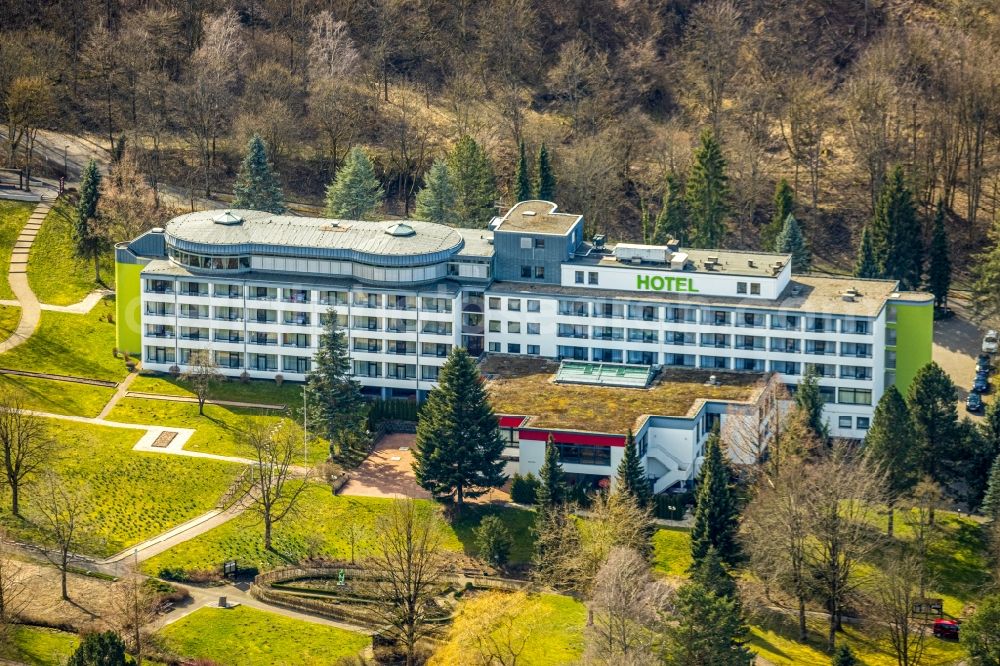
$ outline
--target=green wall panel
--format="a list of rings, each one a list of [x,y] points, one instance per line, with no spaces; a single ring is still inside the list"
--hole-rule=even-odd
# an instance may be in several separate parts
[[[917,303],[903,302],[895,304],[897,312],[895,327],[897,331],[896,352],[896,375],[895,384],[899,391],[904,395],[918,370],[932,360],[933,330],[933,301],[925,303]]]
[[[116,288],[116,315],[117,319],[116,334],[116,346],[120,350],[136,356],[141,355],[141,281],[140,274],[144,267],[143,265],[116,262],[115,268]]]

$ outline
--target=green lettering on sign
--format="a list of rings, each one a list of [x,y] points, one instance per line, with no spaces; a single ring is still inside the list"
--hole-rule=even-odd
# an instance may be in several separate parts
[[[692,278],[688,277],[650,275],[636,274],[636,290],[643,290],[696,293],[701,293],[696,289]]]

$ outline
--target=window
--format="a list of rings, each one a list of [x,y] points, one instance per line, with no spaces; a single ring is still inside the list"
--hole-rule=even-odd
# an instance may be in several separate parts
[[[499,353],[501,349],[499,342],[489,342],[488,345],[488,351],[495,352]]]
[[[839,391],[839,398],[838,402],[841,404],[846,404],[871,405],[871,390],[867,389],[853,389],[841,388]]]
[[[870,421],[869,417],[856,417],[856,425],[857,429],[863,430],[867,430],[870,426]]]
[[[819,389],[820,396],[825,404],[826,403],[831,404],[836,402],[836,390],[834,387],[824,386],[820,386]]]
[[[545,239],[540,239],[536,238],[535,240],[534,238],[534,248],[537,249],[544,249],[545,247]]]
[[[536,266],[534,271],[536,279],[545,279],[545,271],[544,266]]]
[[[520,237],[520,249],[525,250],[530,250],[533,246],[532,239],[527,237]]]
[[[746,294],[747,292],[747,283],[745,282],[738,282],[737,285],[737,293],[740,294]]]
[[[527,323],[527,334],[532,335],[540,335],[540,324],[536,322],[531,323]]]
[[[799,363],[790,361],[772,361],[772,371],[775,372],[786,375],[796,375],[800,374]]]
[[[530,279],[532,274],[531,267],[529,266],[522,265],[520,273],[522,278],[526,279]]]
[[[514,321],[508,321],[507,324],[507,329],[508,333],[517,334],[521,332],[520,322]]]
[[[540,345],[527,345],[527,354],[532,355],[540,355]]]
[[[897,328],[888,327],[884,330],[886,330],[886,346],[896,346],[897,342]]]
[[[871,358],[871,344],[861,343],[843,342],[845,343],[841,343],[841,356],[849,356],[865,358]]]
[[[489,297],[489,309],[498,310],[501,308],[501,299],[497,297]]]
[[[840,416],[838,420],[839,427],[843,429],[852,429],[853,420],[851,416]]]
[[[572,464],[593,465],[610,466],[611,462],[611,450],[609,446],[581,446],[557,443],[556,446],[559,456],[559,462],[564,463]]]
[[[521,345],[517,343],[508,343],[507,348],[508,353],[516,354],[520,354],[521,349]]]
[[[761,291],[761,287],[760,283],[750,283],[750,291],[751,295],[760,295]]]
[[[540,300],[528,299],[527,302],[527,312],[540,312]]]
[[[584,282],[584,272],[582,271],[575,271],[575,283],[578,284],[583,284]]]
[[[869,332],[869,321],[855,320],[853,323],[853,333],[867,335]]]
[[[501,332],[501,322],[498,320],[489,320],[489,332],[496,333]]]
[[[508,299],[508,311],[521,311],[521,303],[520,299]]]
[[[727,312],[723,311],[714,311],[712,316],[712,320],[715,325],[727,325],[729,322],[729,317]]]
[[[593,285],[597,285],[599,278],[599,274],[596,272],[588,272],[588,284]]]

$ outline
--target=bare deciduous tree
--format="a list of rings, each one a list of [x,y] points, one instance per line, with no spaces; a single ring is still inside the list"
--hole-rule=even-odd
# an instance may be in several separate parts
[[[158,595],[137,572],[132,571],[123,577],[113,586],[110,602],[115,627],[124,639],[130,652],[135,658],[137,666],[141,666],[143,655],[147,642],[147,628],[156,617],[156,610],[158,603]]]
[[[244,447],[251,452],[254,462],[249,475],[246,501],[249,503],[248,510],[259,515],[264,526],[264,542],[266,550],[272,549],[272,527],[295,510],[302,495],[308,486],[308,478],[293,467],[293,462],[300,449],[301,432],[287,420],[274,425],[247,419],[242,425],[239,436]]]
[[[540,615],[544,610],[538,599],[522,591],[512,593],[500,592],[485,592],[463,603],[449,633],[449,638],[445,645],[435,656],[438,663],[473,664],[480,666],[516,666],[528,642],[540,624]]]
[[[824,140],[832,122],[832,108],[829,101],[830,88],[824,76],[815,74],[805,75],[792,76],[783,86],[783,112],[780,125],[784,141],[796,165],[805,169],[809,178],[812,208],[816,209],[818,205],[820,177],[823,165],[825,149]]]
[[[204,415],[204,405],[209,397],[212,386],[223,378],[214,359],[210,350],[193,350],[187,364],[188,368],[180,377],[190,383],[198,402],[199,410],[199,415]]]
[[[158,209],[156,205],[156,196],[139,167],[137,150],[129,145],[121,157],[113,165],[108,176],[101,181],[101,194],[98,204],[98,211],[104,222],[100,229],[110,244],[135,238],[149,229],[162,225],[172,211]]]
[[[21,568],[7,550],[3,543],[3,535],[0,531],[0,645],[4,644],[11,626],[17,621],[21,613],[27,605],[29,597],[27,587],[22,579]]]
[[[54,445],[46,432],[44,424],[41,419],[28,413],[22,397],[13,390],[0,391],[0,461],[3,465],[3,474],[0,485],[6,484],[10,488],[12,513],[16,516],[20,516],[20,493],[30,480],[52,457]]]
[[[27,179],[30,181],[36,138],[39,130],[53,118],[56,112],[56,103],[52,84],[41,75],[15,78],[8,92],[5,102],[6,118],[10,163],[14,163],[15,152],[19,144],[24,143],[24,168]]]
[[[43,533],[48,544],[53,549],[45,551],[46,557],[59,569],[61,576],[61,595],[64,600],[69,600],[68,587],[68,574],[72,557],[75,551],[84,544],[85,534],[85,519],[87,510],[85,501],[75,489],[68,486],[65,481],[53,473],[48,473],[40,484],[38,495],[31,506],[37,514],[35,522]]]
[[[874,616],[883,628],[897,660],[898,666],[916,666],[920,664],[926,645],[926,621],[913,615],[913,605],[921,597],[914,583],[915,579],[921,576],[925,565],[913,556],[905,556],[891,560],[879,569],[879,574],[875,584]]]
[[[736,4],[728,0],[714,0],[695,6],[687,29],[684,35],[683,77],[690,104],[706,116],[716,137],[723,137],[723,114],[726,100],[739,65],[739,54],[743,30],[741,13]]]

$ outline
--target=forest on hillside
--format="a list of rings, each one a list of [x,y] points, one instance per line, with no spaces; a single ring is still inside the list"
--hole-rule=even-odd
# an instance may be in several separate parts
[[[364,148],[386,193],[383,215],[410,216],[428,169],[467,136],[483,148],[493,173],[499,209],[516,199],[519,146],[524,144],[530,168],[544,144],[556,179],[554,198],[563,209],[584,214],[590,231],[613,239],[643,239],[643,222],[657,217],[670,194],[683,193],[701,133],[707,128],[718,139],[726,168],[725,246],[762,249],[762,232],[774,214],[775,185],[784,177],[795,192],[794,212],[813,248],[818,269],[849,270],[883,184],[899,165],[919,210],[917,235],[929,242],[934,209],[943,201],[955,265],[982,248],[1000,202],[1000,10],[993,0],[520,0],[183,0],[107,0],[103,2],[3,0],[0,4],[0,112],[8,137],[0,162],[23,167],[32,127],[89,134],[108,150],[125,136],[152,187],[166,182],[200,196],[231,191],[249,137],[259,134],[288,200],[317,204],[352,147]]]

